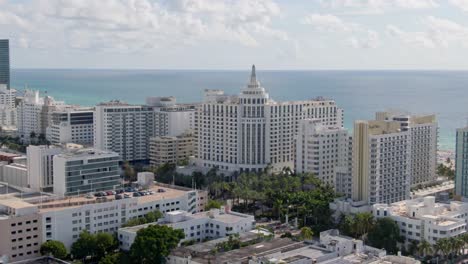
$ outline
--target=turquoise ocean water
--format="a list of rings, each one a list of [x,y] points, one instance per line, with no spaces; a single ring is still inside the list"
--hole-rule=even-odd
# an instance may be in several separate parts
[[[263,85],[269,92],[271,97],[276,100],[300,100],[322,96],[336,100],[337,104],[345,110],[345,127],[352,128],[353,120],[373,118],[375,112],[388,109],[404,110],[417,113],[437,113],[440,128],[439,149],[454,149],[456,128],[466,125],[468,116],[468,72],[462,71],[258,71],[257,75]],[[90,106],[100,102],[112,99],[118,99],[133,103],[143,103],[146,96],[176,96],[179,102],[201,102],[204,89],[223,89],[229,94],[237,94],[248,81],[249,71],[171,70],[35,70],[17,69],[12,71],[12,87],[19,89],[26,87],[43,91],[59,100],[63,100],[69,103]]]

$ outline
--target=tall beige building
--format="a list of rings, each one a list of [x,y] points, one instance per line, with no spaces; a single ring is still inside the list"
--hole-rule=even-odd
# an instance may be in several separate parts
[[[194,151],[194,139],[192,135],[188,134],[187,135],[173,136],[168,136],[154,137],[150,139],[150,165],[154,167],[158,167],[162,165],[167,163],[172,164],[177,164],[182,161],[186,160],[193,155]]]
[[[410,194],[411,152],[411,135],[409,131],[403,131],[399,122],[395,121],[374,120],[372,121],[356,121],[354,126],[353,147],[352,178],[352,199],[355,201],[364,201],[370,204],[381,203],[391,203],[409,199]]]

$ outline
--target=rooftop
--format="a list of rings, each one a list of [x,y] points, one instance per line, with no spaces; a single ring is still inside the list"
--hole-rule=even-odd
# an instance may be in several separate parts
[[[34,205],[17,198],[9,198],[7,199],[0,199],[0,206],[5,206],[10,208],[17,209],[33,207]]]

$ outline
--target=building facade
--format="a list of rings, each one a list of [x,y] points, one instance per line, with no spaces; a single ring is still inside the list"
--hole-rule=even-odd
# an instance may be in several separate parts
[[[46,131],[46,139],[53,144],[75,143],[87,146],[93,146],[94,142],[94,109],[90,108],[77,108],[71,108],[56,110],[51,113],[50,122]]]
[[[376,113],[376,120],[383,120],[399,122],[401,127],[401,131],[409,131],[411,138],[411,186],[415,187],[419,185],[429,184],[435,182],[437,178],[436,170],[437,164],[438,125],[435,115],[417,115],[405,113],[393,112],[380,112]]]
[[[417,242],[424,240],[433,245],[440,239],[460,236],[466,232],[468,217],[468,203],[452,201],[448,204],[444,203],[435,203],[435,197],[431,196],[413,199],[390,204],[377,204],[373,205],[373,214],[375,218],[389,217],[396,221],[400,229],[400,235],[404,237],[407,245],[414,241]]]
[[[41,145],[39,146],[31,145],[26,148],[28,162],[27,163],[28,178],[29,188],[38,191],[52,191],[53,187],[54,180],[54,176],[53,157],[65,151],[60,147],[56,146],[51,146]]]
[[[9,40],[7,39],[0,39],[0,84],[4,84],[6,85],[9,90],[10,88],[10,65],[9,44]]]
[[[149,159],[149,139],[154,136],[154,112],[152,108],[148,106],[131,105],[118,101],[112,101],[108,103],[102,103],[96,106],[94,121],[94,147],[98,149],[112,151],[118,153],[124,161],[137,161]]]
[[[468,198],[468,126],[466,127],[457,129],[456,134],[456,148],[455,167],[456,165],[455,172],[455,194],[464,198]]]
[[[296,143],[296,156],[295,171],[298,173],[311,173],[321,180],[325,183],[335,187],[336,181],[336,174],[348,168],[348,134],[346,129],[338,126],[323,126],[320,120],[314,119],[305,119],[300,121],[298,135]]]
[[[180,164],[180,162],[184,162],[189,160],[189,157],[193,156],[194,152],[194,137],[189,134],[188,135],[172,136],[168,136],[152,137],[150,140],[150,165],[154,167],[158,167],[165,164]]]
[[[186,237],[179,242],[190,241],[201,242],[207,239],[214,239],[231,235],[247,232],[255,228],[255,221],[254,216],[228,211],[223,207],[220,209],[213,209],[207,212],[192,214],[188,212],[180,211],[168,212],[163,219],[160,219],[157,223],[153,223],[131,227],[122,228],[118,230],[118,237],[120,244],[120,248],[123,250],[129,250],[135,239],[138,231],[139,230],[153,224],[165,225],[175,229],[183,230]]]
[[[282,102],[276,102],[272,100],[266,90],[261,86],[256,77],[255,66],[253,66],[250,81],[239,96],[226,96],[222,90],[205,90],[205,101],[197,107],[195,126],[196,146],[196,164],[201,167],[208,168],[217,167],[221,170],[227,171],[256,172],[264,170],[269,164],[274,171],[279,171],[286,167],[293,168],[295,157],[295,142],[299,128],[299,121],[306,118],[317,118],[325,125],[336,126],[342,126],[343,111],[335,105],[334,101],[321,98],[308,101]]]
[[[53,170],[54,178],[53,185],[54,193],[60,196],[67,196],[100,191],[106,191],[119,189],[122,185],[122,180],[120,176],[120,169],[119,164],[120,158],[118,154],[114,152],[91,149],[80,149],[58,154],[53,157]]]
[[[178,136],[184,134],[193,132],[194,127],[195,105],[185,104],[176,104],[176,97],[150,97],[146,99],[147,105],[153,107],[155,116],[155,136]]]
[[[354,125],[353,147],[352,184],[352,199],[355,201],[364,201],[369,204],[382,203],[391,203],[405,200],[410,198],[410,182],[411,164],[410,160],[411,150],[411,137],[409,131],[402,131],[399,122],[393,121],[387,121],[373,120],[371,121],[356,121]]]

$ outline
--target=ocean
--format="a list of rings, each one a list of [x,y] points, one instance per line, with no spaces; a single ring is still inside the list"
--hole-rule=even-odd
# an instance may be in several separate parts
[[[256,75],[273,100],[303,100],[320,96],[333,99],[345,112],[345,128],[352,129],[354,120],[373,118],[376,111],[391,109],[407,111],[415,113],[436,113],[439,123],[439,150],[453,150],[455,146],[455,129],[467,125],[468,111],[468,72],[464,71],[263,71],[259,70]],[[203,89],[223,89],[228,94],[238,94],[241,88],[245,86],[249,78],[249,71],[173,70],[99,70],[67,69],[62,70],[52,69],[12,69],[12,87],[20,90],[25,88],[36,89],[59,100],[63,100],[67,103],[91,106],[103,101],[117,99],[136,104],[143,103],[148,96],[175,96],[178,102],[198,102],[202,100]]]

